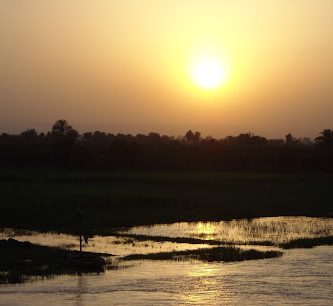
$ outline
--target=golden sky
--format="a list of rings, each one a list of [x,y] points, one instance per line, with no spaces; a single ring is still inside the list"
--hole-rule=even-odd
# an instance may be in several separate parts
[[[18,132],[27,128],[36,128],[40,131],[46,131],[56,119],[65,118],[81,131],[100,130],[116,133],[146,133],[152,131],[172,135],[184,134],[188,129],[199,130],[204,134],[218,137],[245,132],[252,132],[269,137],[282,137],[290,131],[297,136],[316,136],[319,131],[333,126],[333,0],[325,0],[102,0],[57,0],[23,1],[1,0],[0,8],[0,132]],[[209,89],[200,87],[193,79],[193,70],[200,61],[207,58],[217,60],[226,74],[225,80],[216,88]]]

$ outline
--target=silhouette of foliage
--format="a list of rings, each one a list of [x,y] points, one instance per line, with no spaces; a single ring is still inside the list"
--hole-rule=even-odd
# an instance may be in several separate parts
[[[333,146],[333,131],[330,129],[324,129],[316,139],[315,137],[315,142],[320,145],[324,147],[329,150],[331,150]]]
[[[333,171],[333,132],[330,128],[323,130],[313,143],[310,138],[296,139],[289,133],[285,139],[270,139],[250,133],[243,133],[237,136],[228,136],[222,139],[217,139],[210,136],[203,138],[200,133],[190,130],[182,137],[167,136],[152,132],[147,135],[141,134],[134,135],[126,134],[112,134],[99,131],[89,131],[79,135],[78,131],[72,127],[68,121],[60,119],[53,124],[50,131],[46,133],[39,133],[34,129],[28,129],[17,135],[11,135],[4,133],[0,135],[0,167],[58,167],[84,169],[135,170],[208,170],[221,171],[225,170],[264,171]]]

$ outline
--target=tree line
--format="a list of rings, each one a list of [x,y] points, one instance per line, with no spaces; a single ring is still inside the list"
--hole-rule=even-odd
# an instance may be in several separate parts
[[[184,136],[180,137],[167,136],[152,132],[147,135],[113,134],[97,131],[80,134],[65,120],[58,120],[53,125],[50,131],[46,133],[39,133],[34,129],[28,129],[17,135],[11,135],[3,132],[0,136],[0,167],[53,167],[71,169],[98,170],[165,170],[242,171],[322,171],[329,172],[333,171],[333,131],[329,129],[324,129],[314,141],[309,138],[296,139],[290,134],[286,135],[285,139],[270,139],[250,133],[243,133],[237,136],[229,136],[222,139],[218,139],[211,137],[202,137],[200,133],[189,130]]]

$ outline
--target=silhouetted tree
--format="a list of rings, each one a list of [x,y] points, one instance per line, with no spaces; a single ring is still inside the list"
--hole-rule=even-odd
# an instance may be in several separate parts
[[[252,134],[250,133],[242,133],[244,134],[240,134],[237,138],[238,143],[242,145],[250,145],[251,143]]]
[[[83,133],[81,138],[76,130],[65,120],[58,120],[53,125],[50,132],[38,134],[34,129],[26,130],[18,135],[0,134],[0,167],[30,166],[64,167],[69,168],[78,167],[87,169],[94,168],[104,169],[149,170],[243,170],[289,171],[302,170],[333,171],[333,131],[329,129],[323,130],[316,139],[314,144],[309,138],[295,139],[290,133],[286,137],[286,142],[282,139],[268,139],[251,133],[243,133],[236,136],[229,136],[223,139],[215,139],[211,137],[202,138],[199,132],[188,131],[185,136],[176,138],[152,132],[147,135],[139,134],[135,136],[128,134],[112,134],[99,131]]]
[[[198,143],[200,139],[201,134],[199,133],[201,132],[197,132],[193,133],[190,129],[185,135],[185,138],[187,142],[191,144],[196,143]]]
[[[290,133],[286,135],[285,138],[285,142],[287,146],[293,145],[297,143],[298,142],[296,138],[293,137],[291,133]]]
[[[60,119],[61,120],[57,120],[52,127],[52,134],[56,136],[65,136],[71,138],[72,140],[76,140],[78,138],[79,134],[76,130],[72,128],[72,127],[66,120]]]
[[[75,158],[73,153],[75,150],[75,143],[80,135],[66,120],[60,119],[53,124],[50,136],[53,146],[53,154],[55,159],[58,164],[68,167],[71,167],[73,163]]]
[[[325,145],[326,146],[332,146],[333,142],[333,131],[330,129],[326,129],[321,132],[320,131],[320,136],[316,137],[315,139],[316,143]]]
[[[194,135],[192,131],[190,129],[185,135],[185,137],[188,143],[192,143],[194,139]]]
[[[36,130],[34,129],[28,129],[24,131],[19,135],[24,139],[27,140],[36,140],[38,138],[38,134]]]

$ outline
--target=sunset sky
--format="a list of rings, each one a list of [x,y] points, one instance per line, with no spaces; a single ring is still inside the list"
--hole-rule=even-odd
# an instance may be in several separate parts
[[[152,131],[170,135],[184,134],[188,129],[201,131],[203,135],[219,137],[249,132],[273,138],[282,137],[289,132],[297,136],[315,136],[325,128],[333,128],[333,0],[137,0],[101,0],[81,1],[59,0],[22,1],[2,0],[0,7],[0,132],[16,133],[28,128],[46,131],[56,119],[65,118],[80,131],[101,130],[113,133],[147,133]]]

